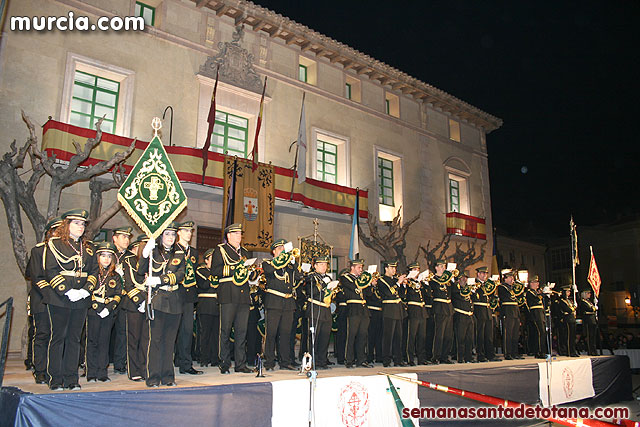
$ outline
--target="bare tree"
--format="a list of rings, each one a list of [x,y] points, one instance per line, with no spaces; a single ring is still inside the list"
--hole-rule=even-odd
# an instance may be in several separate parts
[[[467,267],[476,263],[485,258],[486,240],[480,247],[480,254],[477,254],[476,248],[477,238],[472,241],[467,241],[467,249],[463,251],[462,247],[463,243],[455,243],[455,252],[447,256],[446,254],[450,246],[451,234],[445,234],[442,238],[433,248],[430,249],[431,241],[427,242],[427,247],[419,246],[415,259],[419,258],[417,257],[421,252],[430,269],[434,267],[437,260],[442,259],[446,259],[456,263],[457,268],[460,272],[464,271]]]
[[[401,206],[395,217],[389,224],[385,233],[381,232],[378,226],[378,222],[375,216],[370,211],[368,218],[369,236],[365,235],[359,227],[359,237],[365,245],[379,254],[386,260],[398,260],[398,271],[406,271],[407,261],[404,252],[406,245],[406,236],[411,225],[419,219],[420,213],[410,220],[401,225]]]
[[[112,158],[87,167],[80,166],[89,156],[92,150],[100,143],[102,135],[101,126],[102,118],[96,124],[96,136],[87,140],[82,148],[78,142],[73,141],[76,152],[67,165],[57,164],[55,156],[39,150],[35,126],[23,111],[22,118],[29,131],[29,137],[23,146],[18,150],[14,139],[9,152],[5,153],[0,163],[0,198],[4,205],[15,258],[21,273],[25,274],[28,256],[21,212],[25,213],[30,222],[37,240],[41,240],[47,219],[55,217],[58,213],[61,194],[64,189],[79,182],[88,181],[106,173],[113,168],[113,183],[101,183],[93,185],[91,197],[91,210],[94,219],[87,232],[100,229],[108,219],[116,213],[119,207],[112,206],[101,214],[102,193],[111,189],[118,188],[122,181],[123,171],[119,166],[134,150],[136,139],[125,151],[116,153]],[[51,177],[48,206],[46,216],[41,213],[35,199],[36,189],[41,179],[45,174]],[[23,167],[28,153],[31,165],[31,174],[25,182],[21,177],[30,171],[19,172]]]

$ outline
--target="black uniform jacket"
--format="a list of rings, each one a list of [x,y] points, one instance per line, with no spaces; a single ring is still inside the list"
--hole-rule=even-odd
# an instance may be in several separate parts
[[[219,315],[219,304],[217,294],[217,292],[219,285],[212,274],[210,269],[204,264],[200,264],[196,269],[196,281],[199,292],[197,309],[200,314]]]
[[[152,298],[153,309],[170,314],[182,314],[182,299],[179,290],[181,282],[184,278],[185,270],[184,252],[180,249],[176,249],[172,252],[166,251],[162,245],[156,245],[150,258],[140,258],[138,265],[138,277],[144,277],[144,274],[149,272],[149,261],[152,257],[152,276],[160,276],[161,283],[153,290],[154,294]]]
[[[276,268],[272,260],[265,260],[262,264],[266,281],[266,288],[263,302],[265,309],[295,310],[296,304],[294,290],[299,284],[302,276],[294,265],[288,263],[280,268]]]
[[[248,251],[242,247],[237,251],[228,243],[223,243],[216,247],[212,256],[212,261],[211,274],[219,279],[219,284],[217,293],[219,304],[225,304],[229,303],[250,305],[250,287],[248,281],[239,286],[233,282],[234,271],[242,259],[248,257]]]
[[[72,303],[65,294],[71,289],[83,289],[91,294],[96,287],[97,264],[91,244],[70,240],[68,244],[58,237],[52,237],[47,244],[47,248],[44,252],[45,279],[50,285],[44,295],[46,303],[56,306],[77,309],[89,308],[91,298],[87,297]]]

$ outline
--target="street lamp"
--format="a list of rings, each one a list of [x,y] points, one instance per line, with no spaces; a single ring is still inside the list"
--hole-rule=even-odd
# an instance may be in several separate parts
[[[631,298],[627,296],[628,297],[625,297],[624,301],[627,305],[631,305]]]

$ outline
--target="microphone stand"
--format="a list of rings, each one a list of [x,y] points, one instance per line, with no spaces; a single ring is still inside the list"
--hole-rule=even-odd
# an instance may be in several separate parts
[[[308,416],[308,423],[309,427],[312,427],[314,419],[314,411],[316,379],[317,377],[315,351],[315,340],[316,326],[317,322],[314,322],[314,305],[311,301],[307,301],[310,305],[310,315],[311,351],[311,370],[306,373],[306,374],[310,381],[309,409]],[[311,277],[310,284],[310,300],[313,300],[313,289],[316,284],[311,283],[314,279]]]
[[[548,406],[551,407],[551,385],[550,387],[552,368],[551,370],[552,358],[552,346],[553,342],[552,337],[552,325],[551,306],[552,302],[551,299],[551,295],[548,295],[549,301],[549,314],[545,316],[547,331],[547,337],[546,337],[548,346],[545,360],[546,368],[547,392]]]

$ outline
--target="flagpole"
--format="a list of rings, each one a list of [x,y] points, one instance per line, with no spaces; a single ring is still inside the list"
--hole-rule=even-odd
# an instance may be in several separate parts
[[[576,280],[576,260],[577,252],[576,254],[577,248],[577,233],[575,224],[571,215],[570,226],[571,252],[572,256],[572,284],[573,298],[574,306],[577,305],[576,296],[576,291],[577,287]]]
[[[293,197],[297,166],[298,154],[299,147],[300,141],[299,142],[300,136],[299,133],[296,141],[296,150],[295,154],[293,170],[291,186],[290,199],[288,200],[292,201]],[[303,119],[304,103],[306,95],[306,92],[303,92],[303,95],[301,105],[301,109],[299,123],[299,132],[300,134],[300,127]],[[306,129],[303,130],[306,132]]]
[[[595,289],[593,289],[594,285],[592,284],[591,284],[593,292],[594,299],[594,303],[597,307],[598,303],[598,297],[595,291]],[[592,247],[590,244],[590,249],[591,259],[594,259],[594,256]],[[598,320],[598,312],[596,309],[596,323]],[[591,265],[590,266],[591,268]]]

